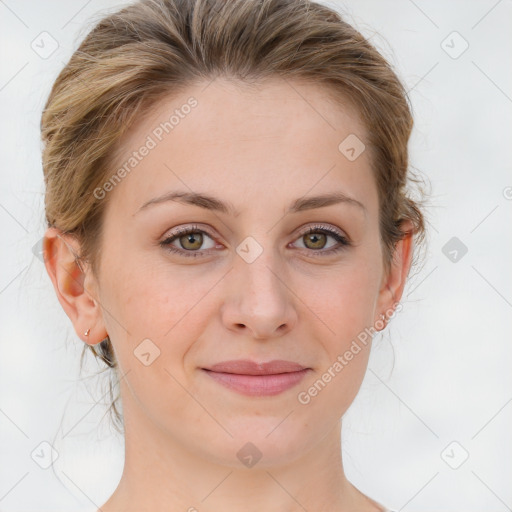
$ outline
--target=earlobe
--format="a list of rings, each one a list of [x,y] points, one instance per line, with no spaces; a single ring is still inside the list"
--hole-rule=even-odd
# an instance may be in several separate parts
[[[79,253],[79,243],[71,235],[65,234],[56,228],[52,227],[45,232],[43,249],[45,266],[52,282],[58,299],[65,312],[70,319],[78,336],[88,344],[95,344],[101,342],[107,335],[104,326],[100,308],[92,293],[84,285],[87,274],[91,270],[80,264],[78,257]]]

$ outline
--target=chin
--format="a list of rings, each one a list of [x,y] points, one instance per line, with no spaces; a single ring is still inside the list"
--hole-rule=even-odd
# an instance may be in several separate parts
[[[237,469],[252,468],[267,469],[292,463],[312,447],[319,436],[311,431],[307,431],[295,422],[287,422],[286,413],[279,417],[272,416],[264,417],[242,417],[223,423],[234,437],[223,435],[216,437],[215,443],[209,443],[209,458],[216,463]]]

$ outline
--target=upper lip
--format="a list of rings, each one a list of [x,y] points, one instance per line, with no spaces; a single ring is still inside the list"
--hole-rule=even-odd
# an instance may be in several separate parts
[[[283,360],[274,360],[267,362],[258,363],[250,360],[231,360],[218,363],[204,369],[216,372],[228,373],[246,375],[266,375],[295,372],[306,369],[306,367],[294,362]]]

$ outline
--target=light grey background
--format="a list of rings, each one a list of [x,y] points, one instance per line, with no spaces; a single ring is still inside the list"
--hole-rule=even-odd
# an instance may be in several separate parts
[[[511,0],[450,1],[372,0],[325,2],[338,9],[389,58],[409,89],[416,121],[410,147],[412,164],[430,179],[432,187],[429,214],[430,241],[424,267],[410,279],[402,301],[404,308],[392,322],[384,336],[377,336],[364,385],[344,420],[343,451],[347,477],[365,493],[389,507],[406,512],[429,511],[500,512],[512,509],[512,387],[510,326],[512,315],[512,177],[510,156],[512,107],[512,4]],[[42,171],[40,160],[39,124],[41,111],[54,79],[86,33],[92,16],[122,4],[107,1],[26,1],[0,0],[2,63],[0,70],[1,131],[0,214],[1,241],[0,270],[0,511],[95,511],[116,488],[123,466],[123,441],[111,431],[106,413],[107,379],[94,377],[100,366],[90,359],[85,373],[79,378],[79,358],[82,348],[57,300],[43,264],[31,251],[44,232]],[[35,461],[44,459],[49,447],[41,442],[51,443],[58,454],[52,468],[44,469]],[[454,236],[468,248],[464,256],[457,246],[446,245]],[[52,56],[39,55],[53,44],[46,32],[59,44]]]

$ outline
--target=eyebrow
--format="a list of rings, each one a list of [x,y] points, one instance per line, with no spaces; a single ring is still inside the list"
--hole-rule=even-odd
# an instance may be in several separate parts
[[[175,201],[200,207],[205,209],[238,216],[240,213],[231,202],[223,201],[208,194],[180,191],[174,191],[152,199],[143,204],[134,215],[144,209],[150,206],[170,201]],[[295,200],[288,209],[286,213],[297,213],[303,211],[330,206],[336,204],[342,203],[358,207],[366,214],[366,208],[361,202],[341,192],[335,192],[316,196],[303,197]]]

